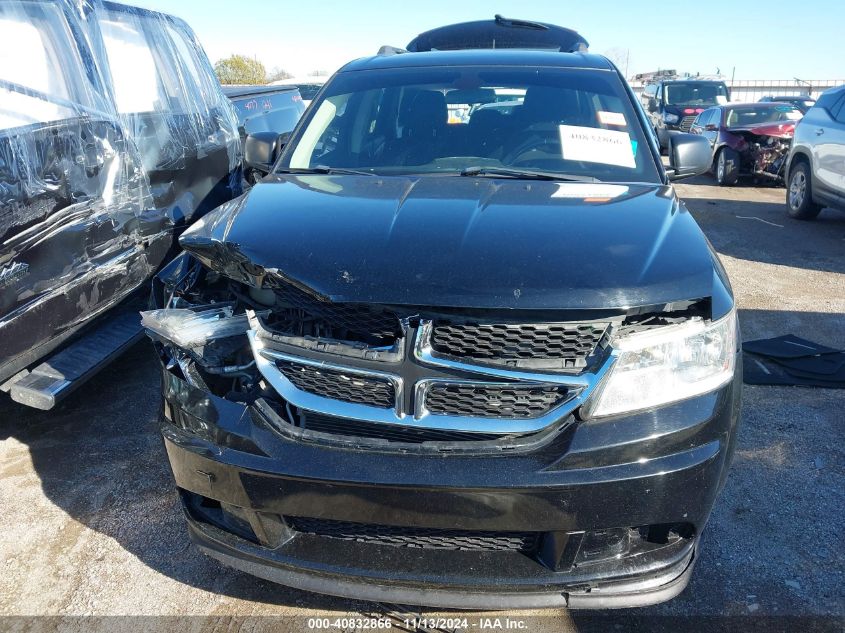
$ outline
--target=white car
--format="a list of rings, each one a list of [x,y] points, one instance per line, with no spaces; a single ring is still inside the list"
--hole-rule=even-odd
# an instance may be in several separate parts
[[[789,215],[794,218],[804,220],[814,219],[823,207],[828,206],[845,209],[845,85],[825,91],[796,127],[787,167],[787,207]]]

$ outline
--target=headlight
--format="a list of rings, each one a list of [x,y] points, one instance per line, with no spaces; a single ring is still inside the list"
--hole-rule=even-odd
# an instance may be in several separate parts
[[[598,417],[645,409],[685,399],[715,390],[732,379],[735,365],[737,330],[735,310],[731,310],[726,316],[715,322],[706,322],[697,319],[683,324],[668,326],[622,337],[612,342],[612,346],[618,355],[615,363],[585,411],[585,417]]]
[[[679,116],[675,114],[669,113],[664,113],[663,115],[663,119],[665,123],[673,124],[679,121]]]

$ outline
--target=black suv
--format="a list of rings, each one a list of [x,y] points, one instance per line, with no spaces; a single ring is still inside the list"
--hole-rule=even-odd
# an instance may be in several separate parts
[[[669,137],[678,132],[688,132],[697,116],[710,107],[728,103],[731,95],[727,86],[723,81],[693,79],[669,79],[650,84],[645,87],[641,96],[642,103],[657,134],[661,151],[669,148]]]
[[[737,433],[741,386],[734,301],[724,268],[668,181],[708,170],[711,150],[704,137],[674,135],[668,173],[637,101],[619,72],[603,57],[577,53],[494,50],[391,54],[352,62],[335,74],[312,104],[268,175],[246,195],[221,207],[181,236],[186,253],[161,272],[154,287],[155,308],[142,316],[162,360],[164,408],[161,430],[193,539],[202,551],[234,567],[287,585],[347,597],[459,608],[634,606],[665,600],[679,593],[689,581],[700,537],[730,464]],[[273,160],[274,145],[247,147],[251,164]],[[506,112],[479,107],[505,95],[516,104]],[[466,120],[449,119],[449,105],[466,104]]]

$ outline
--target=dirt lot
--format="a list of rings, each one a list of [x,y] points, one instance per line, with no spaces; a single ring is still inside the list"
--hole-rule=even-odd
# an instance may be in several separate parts
[[[0,616],[52,615],[56,619],[2,619],[0,628],[41,630],[125,627],[170,630],[184,624],[196,631],[306,630],[306,616],[376,613],[377,607],[289,590],[219,566],[190,548],[162,447],[155,429],[159,390],[156,363],[147,344],[141,344],[48,415],[0,401]],[[676,600],[656,607],[610,614],[570,614],[563,610],[532,618],[527,612],[510,616],[532,630],[710,629],[773,630],[842,630],[845,622],[845,558],[842,534],[845,504],[845,390],[746,387],[740,443],[728,482],[712,516],[690,587]],[[785,217],[782,188],[744,186],[726,190],[716,187],[708,177],[677,188],[723,259],[738,298],[743,335],[747,339],[793,333],[833,347],[845,348],[845,214],[826,209],[815,223],[798,223]],[[74,616],[201,615],[189,620],[132,618],[83,620]],[[478,614],[467,614],[471,628],[484,628]],[[268,619],[258,616],[300,616]]]

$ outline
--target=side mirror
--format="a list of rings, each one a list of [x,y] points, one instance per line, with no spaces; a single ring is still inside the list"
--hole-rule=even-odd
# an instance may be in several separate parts
[[[266,131],[252,133],[247,136],[244,145],[244,162],[245,166],[265,174],[270,172],[282,149],[289,139],[290,133],[286,132],[280,135],[275,132]]]
[[[670,180],[678,180],[684,178],[703,174],[710,169],[712,162],[712,149],[708,140],[704,136],[682,133],[669,136],[669,158],[670,166],[668,174]]]
[[[658,109],[657,102],[655,98],[653,97],[649,97],[648,100],[647,104],[647,108],[649,112],[656,112]]]

